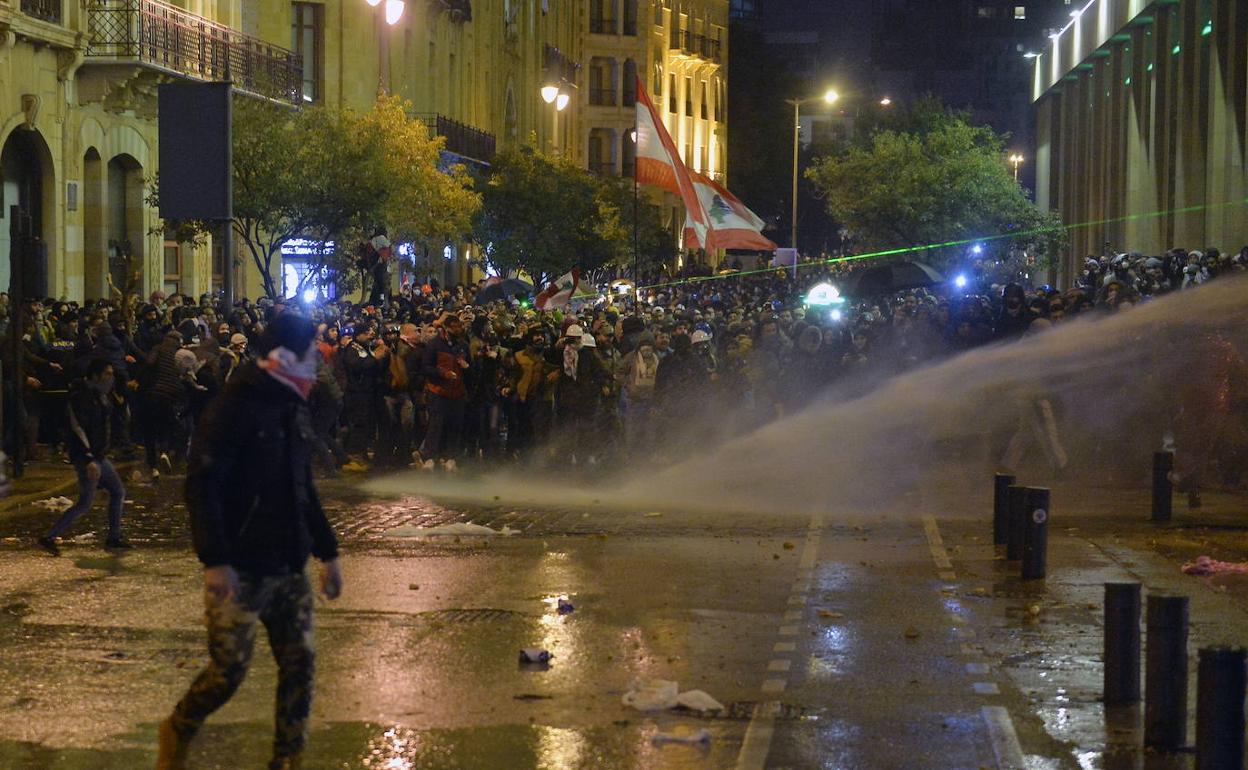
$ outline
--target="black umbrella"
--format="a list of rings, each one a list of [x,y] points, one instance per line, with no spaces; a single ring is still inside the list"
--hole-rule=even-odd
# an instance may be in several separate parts
[[[932,267],[923,263],[911,261],[901,261],[865,268],[852,276],[845,287],[843,293],[854,298],[863,298],[913,289],[934,286],[945,282],[944,277]]]
[[[507,300],[519,294],[533,295],[533,286],[521,280],[513,278],[509,278],[489,285],[478,291],[473,300],[474,305],[484,305],[497,301]]]

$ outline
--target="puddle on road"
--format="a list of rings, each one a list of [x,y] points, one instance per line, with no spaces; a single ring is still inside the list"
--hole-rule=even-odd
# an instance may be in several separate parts
[[[533,725],[504,725],[472,729],[419,731],[400,726],[369,723],[332,723],[315,728],[310,736],[305,770],[411,770],[436,767],[440,770],[568,770],[613,768],[647,770],[731,766],[740,743],[722,723],[664,718],[660,722],[646,718],[601,728],[575,729]],[[36,744],[10,741],[0,741],[0,766],[8,770],[133,770],[154,764],[155,725],[146,725],[143,735],[126,736],[118,748],[105,750],[55,749]],[[218,725],[208,723],[194,743],[190,766],[198,770],[229,770],[264,766],[271,739],[270,727],[254,723]],[[713,734],[708,748],[681,746],[655,747],[649,740],[658,732],[691,732],[704,727]]]

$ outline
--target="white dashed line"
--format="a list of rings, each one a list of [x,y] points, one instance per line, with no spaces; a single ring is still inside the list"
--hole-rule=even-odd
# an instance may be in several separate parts
[[[997,695],[1001,693],[997,684],[993,682],[977,682],[972,685],[973,689],[977,694],[986,695]]]
[[[783,679],[766,679],[762,685],[762,692],[769,694],[777,694],[782,692],[786,689],[787,681]]]
[[[773,652],[780,653],[795,651],[796,647],[795,643],[789,642],[777,642],[773,648]]]
[[[793,625],[787,625],[779,627],[778,632],[778,636],[796,636],[799,630],[799,626]]]
[[[787,659],[776,659],[769,662],[767,670],[770,672],[778,672],[782,673],[790,671],[792,661]]]
[[[981,712],[987,727],[999,770],[1025,770],[1024,756],[1011,718],[1006,708],[995,706],[986,706]]]
[[[969,674],[976,675],[984,675],[989,673],[989,668],[987,664],[978,662],[970,662],[966,664],[966,670]]]

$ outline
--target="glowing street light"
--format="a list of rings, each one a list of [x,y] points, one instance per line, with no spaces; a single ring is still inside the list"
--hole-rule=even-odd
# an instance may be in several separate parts
[[[543,86],[540,90],[541,96],[545,103],[549,104],[554,103],[559,94],[560,89],[557,85],[551,84]]]
[[[1017,183],[1019,178],[1019,167],[1025,160],[1024,156],[1018,153],[1013,153],[1008,158],[1009,162],[1013,165],[1014,177],[1015,182]]]
[[[404,0],[385,0],[385,20],[388,25],[393,26],[398,23],[404,13],[405,5]]]
[[[886,96],[880,100],[879,104],[882,106],[887,107],[892,105],[893,101],[890,97]]]
[[[555,107],[557,111],[562,112],[568,105],[570,101],[570,96],[567,92],[560,90],[557,95],[555,102]]]
[[[369,6],[373,7],[377,7],[383,0],[366,0]]]
[[[785,101],[794,106],[792,202],[791,246],[797,250],[797,211],[799,150],[801,126],[800,121],[800,105],[814,101],[814,97],[804,99],[790,99]],[[828,105],[834,105],[839,99],[841,95],[834,89],[827,89],[821,99]]]
[[[823,95],[824,102],[830,105],[836,103],[839,99],[839,94],[835,89],[830,89]]]

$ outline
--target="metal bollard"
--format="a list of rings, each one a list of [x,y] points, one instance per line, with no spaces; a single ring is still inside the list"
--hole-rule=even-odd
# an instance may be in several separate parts
[[[1244,767],[1245,714],[1246,672],[1248,653],[1244,648],[1209,648],[1199,650],[1196,755],[1196,770],[1222,770],[1229,767],[1238,770]]]
[[[1172,511],[1173,484],[1170,476],[1174,467],[1174,453],[1167,451],[1154,452],[1153,461],[1152,509],[1152,522],[1164,523],[1171,521]]]
[[[995,474],[994,479],[993,530],[993,545],[1002,545],[1008,543],[1008,488],[1016,482],[1015,476],[1006,474]]]
[[[1029,487],[1025,491],[1024,506],[1025,519],[1023,523],[1024,529],[1022,563],[1022,580],[1045,579],[1047,562],[1047,529],[1050,513],[1050,489]]]
[[[1017,561],[1022,559],[1026,517],[1025,505],[1026,487],[1012,485],[1007,488],[1007,528],[1006,559],[1012,561]]]
[[[1175,751],[1183,748],[1186,742],[1188,667],[1187,643],[1188,639],[1188,597],[1149,595],[1147,602],[1147,617],[1144,746],[1166,751]]]
[[[1140,664],[1141,644],[1140,622],[1141,616],[1141,586],[1137,583],[1106,583],[1104,602],[1104,685],[1103,700],[1106,706],[1114,706],[1139,703],[1141,690]]]

